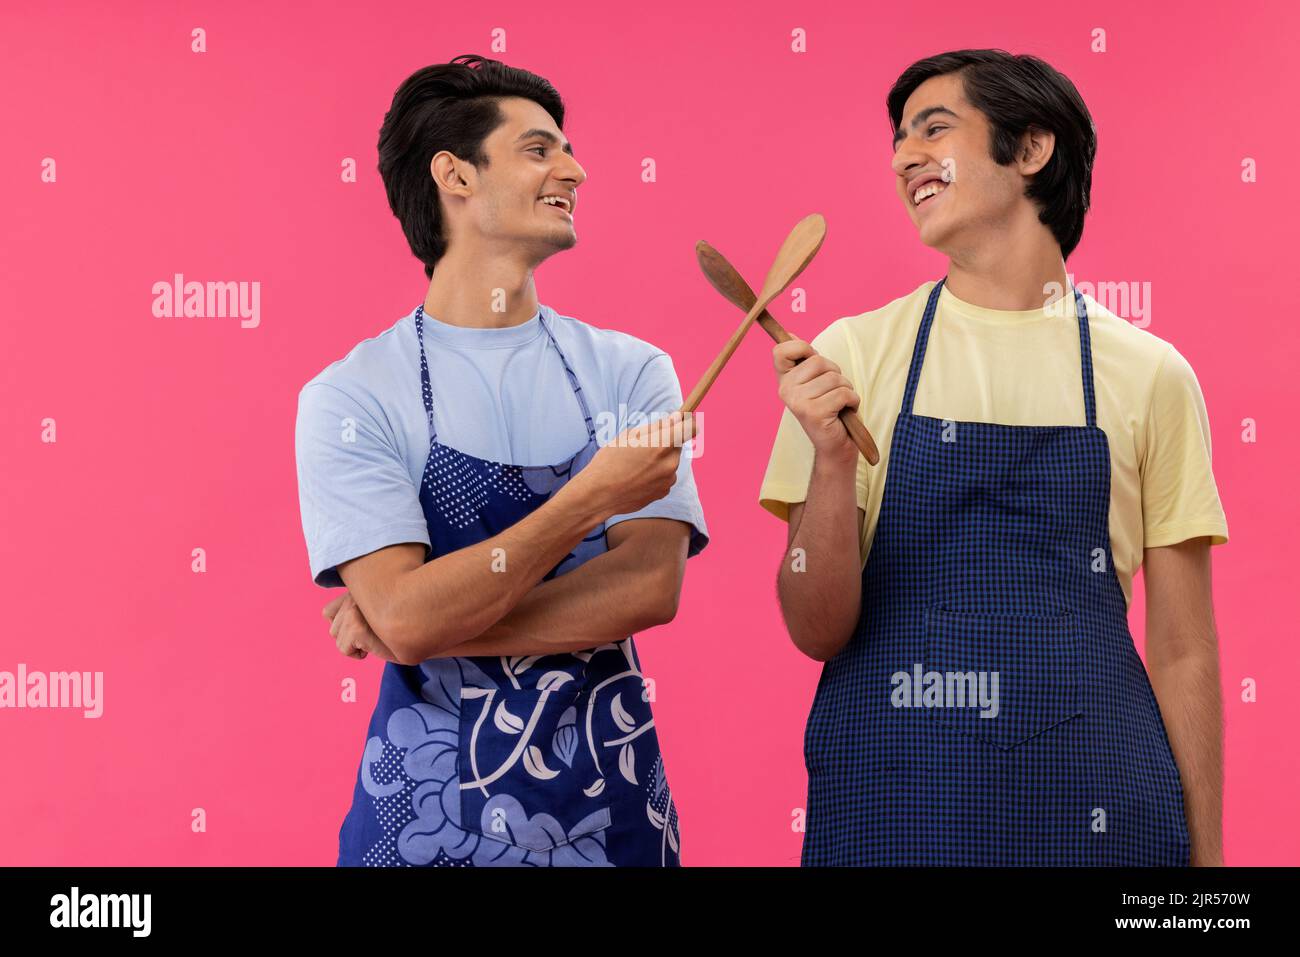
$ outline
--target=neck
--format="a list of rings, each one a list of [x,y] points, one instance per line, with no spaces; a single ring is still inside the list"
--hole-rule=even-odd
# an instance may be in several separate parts
[[[424,310],[442,323],[475,328],[502,328],[521,324],[531,319],[539,308],[533,277],[534,263],[525,260],[515,251],[486,248],[473,249],[463,243],[450,250],[437,262],[424,302]]]
[[[1019,311],[1043,308],[1055,299],[1068,293],[1068,278],[1059,246],[1049,229],[1037,220],[1037,212],[1026,202],[1017,213],[1018,221],[993,223],[968,245],[951,253],[946,286],[954,296],[973,305],[996,310]]]

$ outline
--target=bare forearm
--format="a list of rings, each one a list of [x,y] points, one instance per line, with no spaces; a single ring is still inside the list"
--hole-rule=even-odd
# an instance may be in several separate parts
[[[1165,662],[1154,663],[1150,670],[1151,678],[1183,784],[1184,803],[1192,849],[1192,865],[1222,864],[1223,724],[1220,679],[1217,651],[1190,654]]]
[[[788,552],[783,557],[778,577],[778,596],[787,629],[795,646],[806,655],[822,662],[834,656],[849,640],[860,611],[860,557],[856,517],[857,508],[855,484],[856,462],[826,462],[815,458],[807,497]]]
[[[679,582],[654,565],[648,566],[628,549],[615,548],[591,559],[575,569],[534,587],[507,615],[470,640],[439,651],[434,657],[459,656],[538,655],[580,651],[621,640],[629,635],[669,621],[675,615]]]
[[[422,661],[481,634],[505,616],[605,517],[574,480],[562,488],[554,497],[503,532],[477,544],[448,553],[396,577],[386,609],[384,639],[406,661]]]

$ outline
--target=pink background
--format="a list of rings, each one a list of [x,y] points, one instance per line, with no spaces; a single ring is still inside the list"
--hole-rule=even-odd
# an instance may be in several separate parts
[[[377,130],[397,85],[416,68],[471,51],[548,76],[570,106],[566,131],[588,172],[575,247],[539,271],[539,295],[562,313],[644,337],[671,353],[687,392],[739,320],[698,274],[692,245],[708,238],[757,286],[786,230],[811,210],[827,216],[828,240],[803,278],[809,312],[773,311],[805,339],[839,316],[871,310],[944,273],[945,259],[920,244],[895,196],[884,94],[916,58],[960,47],[992,46],[1044,56],[1077,84],[1099,128],[1092,214],[1070,268],[1077,281],[1151,282],[1153,333],[1175,344],[1197,370],[1213,426],[1214,465],[1232,541],[1212,554],[1227,723],[1226,859],[1229,864],[1300,864],[1294,558],[1298,323],[1283,289],[1292,284],[1296,81],[1287,66],[1298,21],[1292,4],[1179,5],[1162,17],[1129,2],[1077,5],[936,3],[887,13],[849,4],[745,3],[743,15],[697,2],[640,4],[624,15],[583,3],[442,6],[401,2],[376,7],[223,3],[9,5],[0,18],[2,270],[6,341],[2,399],[5,626],[0,632],[0,669],[104,671],[104,717],[57,710],[0,710],[0,864],[333,864],[382,664],[339,656],[319,612],[332,594],[311,584],[298,512],[293,442],[297,390],[316,372],[414,307],[426,289],[375,172]],[[786,530],[756,504],[779,412],[768,341],[755,329],[706,400],[697,477],[714,541],[689,567],[678,620],[639,637],[690,865],[797,863],[801,840],[790,820],[806,799],[801,734],[820,666],[796,653],[782,627],[772,585]],[[151,285],[178,272],[193,280],[262,282],[262,321],[153,318]],[[1140,648],[1144,617],[1140,587],[1130,620]],[[340,681],[356,676],[361,700],[341,703]],[[193,27],[206,28],[208,53],[189,52]],[[357,159],[359,182],[340,182],[342,158]],[[57,160],[58,183],[40,182],[42,158]],[[58,443],[39,441],[44,417],[57,419]],[[1258,183],[1240,181],[1243,157],[1258,161]],[[807,30],[808,53],[790,52],[793,28]],[[207,573],[190,571],[192,548],[207,549]],[[1106,29],[1108,52],[1089,52],[1093,28]],[[656,158],[658,182],[640,182],[644,156]],[[1258,421],[1258,443],[1240,440],[1244,417]],[[1259,682],[1258,703],[1239,700],[1245,678]],[[507,30],[506,52],[489,51],[492,28]],[[194,807],[207,810],[207,832],[190,830]]]

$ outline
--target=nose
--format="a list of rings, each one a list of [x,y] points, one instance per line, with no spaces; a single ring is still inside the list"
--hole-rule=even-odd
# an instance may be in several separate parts
[[[911,136],[900,142],[891,161],[891,167],[898,176],[905,177],[917,167],[924,167],[927,161],[927,157],[913,146]]]
[[[567,166],[559,172],[558,178],[563,181],[572,184],[575,189],[587,180],[587,175],[584,169],[573,156],[569,154],[565,154],[568,161]]]

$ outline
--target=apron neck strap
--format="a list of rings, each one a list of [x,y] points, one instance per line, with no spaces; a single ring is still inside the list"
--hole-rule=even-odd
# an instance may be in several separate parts
[[[947,275],[932,288],[917,334],[901,408],[902,414],[911,415],[930,332],[942,288],[947,280]],[[1086,425],[1092,429],[1096,426],[1095,398],[1089,328],[1086,304],[1081,293],[1071,285],[1071,291],[1074,297],[1079,334],[1082,378]]]
[[[589,443],[595,439],[593,420],[579,381],[554,337],[545,318],[545,310],[539,306],[539,321],[560,357],[563,366],[584,417]],[[431,435],[436,440],[432,399],[432,392],[427,360],[423,342],[423,305],[421,302],[415,313],[415,324],[419,346],[422,392],[422,396]]]

